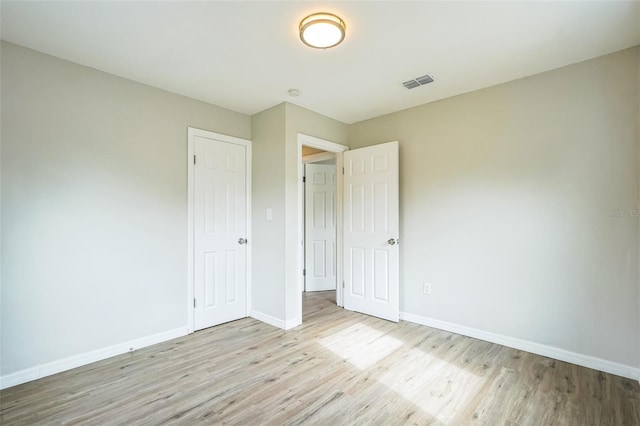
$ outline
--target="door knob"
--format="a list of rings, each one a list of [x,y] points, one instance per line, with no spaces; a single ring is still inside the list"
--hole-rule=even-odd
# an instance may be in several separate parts
[[[391,238],[386,242],[390,245],[394,245],[396,244],[396,240],[393,238]]]
[[[248,241],[244,238],[239,238],[238,243],[238,244],[243,245],[248,243]]]

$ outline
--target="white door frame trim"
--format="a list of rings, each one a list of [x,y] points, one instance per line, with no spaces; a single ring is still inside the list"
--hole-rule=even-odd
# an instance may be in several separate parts
[[[302,323],[302,294],[304,287],[304,278],[302,274],[304,267],[304,248],[303,244],[304,238],[304,188],[303,184],[304,168],[304,162],[302,156],[302,145],[330,152],[335,154],[336,162],[336,242],[336,277],[337,283],[336,297],[338,306],[343,306],[342,295],[342,204],[343,203],[342,196],[342,152],[349,150],[348,146],[322,139],[300,133],[297,134],[298,182],[298,234],[300,242],[297,252],[297,290],[298,294],[297,301],[297,307],[298,317]]]
[[[195,178],[194,156],[195,152],[194,137],[200,136],[228,143],[240,145],[246,147],[246,207],[247,211],[246,222],[247,237],[246,266],[246,293],[245,316],[249,316],[251,309],[251,298],[252,256],[251,249],[252,245],[251,220],[251,183],[252,141],[196,128],[188,127],[187,162],[187,199],[187,270],[187,298],[186,302],[187,312],[187,333],[193,333],[195,329],[194,300],[195,273],[194,268],[194,213],[195,194],[194,190]]]

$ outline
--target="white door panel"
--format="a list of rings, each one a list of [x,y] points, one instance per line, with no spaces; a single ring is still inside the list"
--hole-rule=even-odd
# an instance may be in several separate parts
[[[335,218],[336,176],[336,165],[306,164],[305,194],[305,291],[336,290],[336,222]]]
[[[399,250],[398,243],[399,231],[398,142],[392,142],[344,152],[344,279],[345,283],[344,296],[344,308],[398,322],[399,318]]]
[[[224,142],[195,135],[194,148],[197,161],[194,170],[194,296],[195,300],[194,325],[196,330],[241,318],[246,317],[246,244],[239,244],[239,238],[246,238],[246,146]]]

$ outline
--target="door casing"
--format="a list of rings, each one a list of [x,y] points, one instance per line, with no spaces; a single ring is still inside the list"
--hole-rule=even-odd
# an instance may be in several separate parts
[[[187,244],[187,298],[186,302],[187,312],[187,325],[188,333],[193,333],[195,329],[195,319],[193,303],[195,291],[194,244],[194,234],[195,226],[194,222],[195,186],[194,174],[195,170],[194,163],[195,148],[194,137],[199,136],[228,143],[241,145],[246,148],[246,233],[248,242],[246,250],[246,278],[245,282],[246,288],[245,317],[251,312],[251,260],[252,256],[251,209],[251,141],[244,139],[195,128],[188,127],[187,162],[187,181],[188,185],[187,214],[188,223]]]
[[[304,163],[302,157],[302,146],[306,146],[323,150],[335,154],[337,175],[336,184],[336,257],[337,264],[336,267],[337,272],[336,277],[337,284],[336,297],[338,306],[343,306],[342,298],[343,294],[342,281],[343,283],[342,268],[342,170],[343,165],[342,158],[342,153],[350,148],[344,145],[300,133],[298,133],[297,157],[298,161],[298,233],[300,244],[298,244],[297,257],[297,314],[300,322],[302,322],[302,295],[304,287],[304,278],[303,274],[304,264],[304,248],[303,244],[304,232],[304,187],[303,183],[304,169]]]

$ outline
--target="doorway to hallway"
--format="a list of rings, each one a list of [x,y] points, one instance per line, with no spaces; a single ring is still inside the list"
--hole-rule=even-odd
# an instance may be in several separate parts
[[[304,292],[333,290],[337,289],[337,258],[336,243],[337,239],[336,214],[336,166],[335,155],[331,153],[317,153],[302,157],[305,164],[304,183],[304,279]]]

